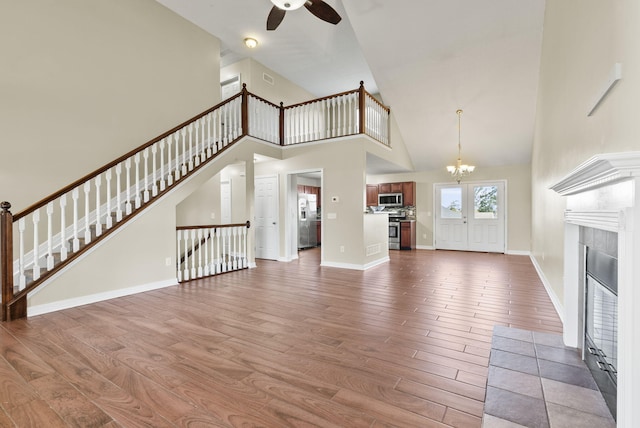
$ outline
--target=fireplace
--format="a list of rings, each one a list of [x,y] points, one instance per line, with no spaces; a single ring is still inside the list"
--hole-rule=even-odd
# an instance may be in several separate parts
[[[584,245],[585,262],[584,283],[584,299],[583,316],[584,332],[582,350],[582,355],[594,378],[615,420],[616,417],[617,396],[618,336],[618,325],[617,234],[596,229],[580,227],[580,245]],[[589,240],[588,236],[604,236],[605,239],[595,240]],[[613,241],[613,246],[605,244]]]
[[[640,427],[640,413],[636,410],[640,399],[640,366],[637,362],[640,351],[640,207],[636,204],[640,199],[640,152],[602,154],[593,157],[577,167],[559,182],[549,188],[566,197],[564,229],[563,301],[556,304],[563,321],[563,336],[565,344],[580,349],[598,384],[601,391],[620,427]]]

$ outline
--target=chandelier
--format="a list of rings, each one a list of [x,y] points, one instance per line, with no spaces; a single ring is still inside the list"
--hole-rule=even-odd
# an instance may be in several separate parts
[[[475,170],[475,166],[471,165],[462,164],[461,157],[461,144],[460,140],[461,130],[461,115],[463,112],[460,108],[455,112],[458,116],[458,156],[456,165],[454,167],[453,165],[447,166],[447,170],[459,184],[461,179],[466,176],[470,174]]]

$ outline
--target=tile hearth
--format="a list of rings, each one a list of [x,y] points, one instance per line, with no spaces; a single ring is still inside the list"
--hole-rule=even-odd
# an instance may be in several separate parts
[[[592,376],[576,349],[563,346],[562,335],[534,332],[500,326],[496,326],[493,331],[492,344],[483,419],[483,428],[516,428],[520,427],[541,428],[565,428],[591,426],[604,427],[615,427],[616,425]]]

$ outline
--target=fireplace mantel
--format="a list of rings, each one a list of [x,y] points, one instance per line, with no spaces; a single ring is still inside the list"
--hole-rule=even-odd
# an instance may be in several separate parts
[[[616,183],[634,177],[640,177],[640,152],[625,152],[623,153],[613,153],[601,154],[594,156],[578,166],[556,184],[549,188],[564,196],[575,194],[583,192]]]
[[[550,189],[567,198],[564,216],[565,231],[564,242],[564,282],[563,325],[565,345],[580,347],[581,327],[580,291],[581,287],[579,270],[584,268],[580,261],[579,228],[584,226],[618,233],[618,295],[619,299],[618,328],[618,391],[617,422],[620,427],[640,427],[640,414],[634,407],[640,400],[640,366],[636,363],[640,349],[640,266],[637,261],[640,254],[640,172],[640,152],[598,154],[592,157],[575,168]]]

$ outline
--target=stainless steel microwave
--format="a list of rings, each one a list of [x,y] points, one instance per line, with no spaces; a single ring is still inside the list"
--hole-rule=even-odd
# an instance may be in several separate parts
[[[403,197],[402,193],[384,193],[378,195],[378,205],[382,205],[388,207],[396,207],[403,206]]]

